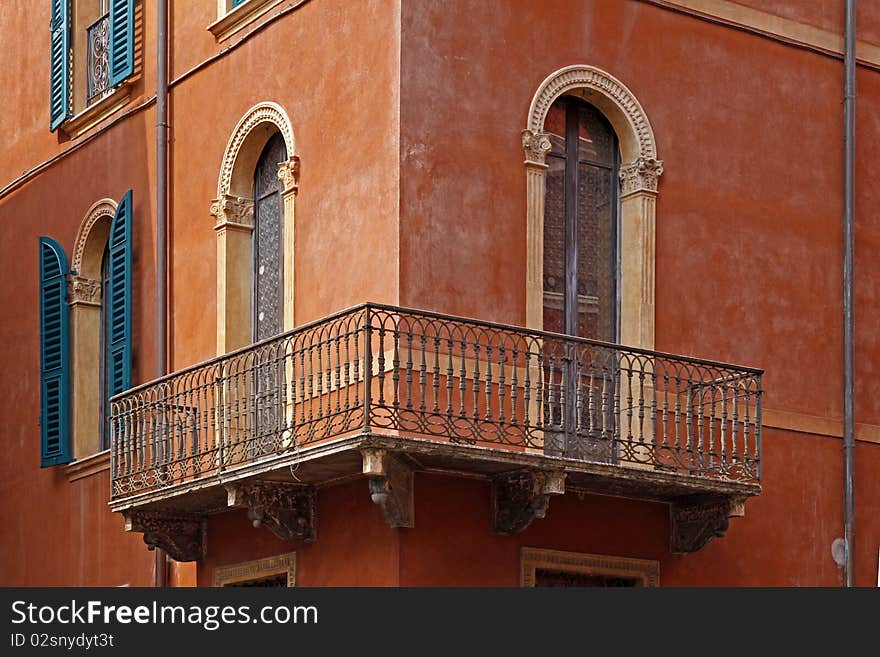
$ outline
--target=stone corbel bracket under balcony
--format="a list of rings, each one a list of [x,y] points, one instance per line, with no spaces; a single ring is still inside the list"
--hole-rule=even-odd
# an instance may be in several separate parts
[[[255,527],[264,527],[283,540],[317,540],[318,492],[322,486],[365,477],[364,494],[380,507],[386,522],[393,528],[415,528],[415,472],[457,474],[484,479],[488,483],[491,525],[487,530],[503,535],[517,534],[551,513],[551,498],[568,493],[600,495],[669,503],[670,553],[683,554],[700,551],[711,539],[725,535],[731,517],[743,516],[746,499],[760,493],[760,484],[683,476],[663,471],[576,460],[534,453],[370,433],[309,447],[294,453],[262,460],[209,480],[182,483],[111,502],[111,509],[125,513],[127,531],[143,532],[147,545],[164,549],[177,561],[198,561],[206,551],[203,525],[207,516],[242,507]],[[295,468],[296,480],[289,474]]]

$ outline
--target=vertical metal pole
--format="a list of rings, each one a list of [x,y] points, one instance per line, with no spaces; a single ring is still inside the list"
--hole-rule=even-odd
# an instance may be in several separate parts
[[[854,586],[854,552],[855,520],[854,475],[855,442],[854,437],[854,289],[854,214],[855,196],[854,192],[855,146],[855,55],[855,39],[856,29],[855,0],[846,0],[845,57],[845,102],[844,106],[845,190],[844,231],[844,292],[843,296],[844,322],[844,455],[845,477],[844,526],[845,548],[845,583],[848,588]]]
[[[156,331],[156,362],[157,376],[162,376],[166,373],[167,361],[167,241],[166,234],[167,212],[167,144],[167,61],[168,39],[167,34],[168,0],[157,0],[157,89],[156,94],[157,106],[156,221],[156,274],[157,278]],[[166,585],[166,554],[162,549],[156,549],[155,586],[161,587]]]

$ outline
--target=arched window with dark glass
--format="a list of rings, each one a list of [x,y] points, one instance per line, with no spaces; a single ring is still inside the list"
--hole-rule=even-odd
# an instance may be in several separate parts
[[[281,196],[282,184],[278,177],[278,164],[288,159],[283,135],[275,133],[264,147],[255,169],[254,180],[253,282],[253,340],[259,341],[283,332],[283,261],[283,204]]]
[[[109,356],[110,316],[109,304],[110,300],[110,267],[109,244],[104,249],[101,265],[101,301],[100,324],[100,349],[99,353],[100,361],[100,427],[99,450],[109,449],[110,427],[110,410],[109,406],[110,392],[110,384],[112,377],[110,370],[111,364]]]
[[[618,257],[618,189],[619,153],[616,135],[607,119],[594,107],[576,97],[562,96],[549,107],[544,126],[552,145],[547,157],[543,241],[543,328],[548,331],[609,342],[618,342]],[[551,454],[611,463],[614,458],[612,440],[615,421],[611,400],[616,396],[618,366],[611,352],[569,343],[550,341],[544,347],[543,362],[544,394],[545,451]]]
[[[551,148],[546,160],[549,167],[546,177],[543,268],[543,322],[545,330],[616,343],[618,335],[618,186],[619,154],[617,138],[609,122],[597,109],[578,98],[563,95],[550,106],[545,122],[545,131],[550,134]]]
[[[253,304],[252,335],[255,342],[281,334],[284,328],[284,284],[283,215],[282,184],[278,176],[278,165],[287,159],[286,143],[281,133],[275,133],[263,148],[254,172],[253,200],[254,205],[253,256]],[[264,347],[258,351],[254,365],[253,376],[254,393],[253,401],[256,423],[253,443],[249,445],[249,455],[255,458],[274,449],[273,441],[283,429],[284,414],[281,409],[283,403],[281,389],[284,378],[283,367],[276,351],[278,345]]]

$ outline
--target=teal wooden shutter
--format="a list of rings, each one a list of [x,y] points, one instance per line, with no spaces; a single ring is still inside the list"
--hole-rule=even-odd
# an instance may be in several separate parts
[[[39,237],[40,261],[40,334],[41,356],[41,407],[40,416],[41,438],[41,467],[47,467],[72,461],[70,434],[70,362],[69,339],[69,307],[67,301],[67,283],[68,263],[62,247],[53,239],[46,237]]]
[[[51,0],[50,47],[50,130],[53,131],[70,116],[70,21],[69,0]]]
[[[232,0],[232,3],[231,8],[234,8],[243,3],[246,0]]]
[[[108,307],[109,359],[110,371],[109,392],[111,396],[124,391],[131,387],[132,342],[132,244],[131,234],[132,191],[128,190],[120,202],[111,225],[109,241],[109,302]]]
[[[109,21],[110,27],[108,57],[109,61],[109,86],[116,86],[133,74],[134,70],[134,0],[111,0],[110,4]]]

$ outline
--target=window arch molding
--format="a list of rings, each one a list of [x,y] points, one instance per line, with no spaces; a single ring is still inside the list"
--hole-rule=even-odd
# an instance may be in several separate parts
[[[522,133],[526,172],[527,246],[526,321],[529,328],[543,328],[543,251],[546,156],[552,144],[543,126],[550,106],[560,96],[569,95],[581,98],[595,107],[609,120],[619,140],[621,160],[620,171],[620,261],[621,309],[620,343],[647,349],[654,348],[654,264],[656,205],[659,177],[663,171],[663,162],[658,158],[653,130],[645,112],[633,93],[620,81],[598,68],[586,65],[571,65],[552,73],[539,86],[530,105],[526,128]]]
[[[238,122],[230,136],[221,162],[216,198],[211,202],[210,211],[215,220],[214,228],[217,236],[217,355],[248,345],[250,340],[251,276],[251,242],[254,225],[254,211],[252,195],[254,170],[263,148],[276,131],[284,137],[288,159],[278,165],[278,177],[282,184],[283,213],[284,331],[294,327],[294,233],[295,199],[298,189],[299,164],[292,125],[284,109],[274,102],[262,102],[249,109]]]
[[[76,460],[99,452],[101,405],[100,371],[101,353],[101,322],[102,260],[108,241],[112,222],[117,210],[117,202],[107,197],[96,202],[89,208],[81,222],[74,244],[68,281],[68,301],[70,306],[71,340],[72,419],[71,426],[72,454]]]

